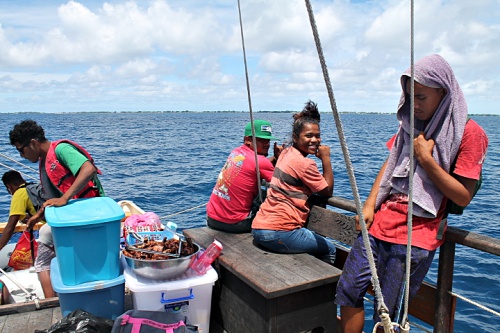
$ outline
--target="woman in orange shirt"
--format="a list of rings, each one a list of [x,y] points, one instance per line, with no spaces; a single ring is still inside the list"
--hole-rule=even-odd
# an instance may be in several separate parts
[[[333,264],[335,257],[335,246],[326,238],[311,231],[304,227],[309,213],[308,199],[314,192],[327,197],[332,195],[334,182],[330,156],[330,147],[321,145],[320,126],[320,115],[316,104],[309,101],[301,112],[294,115],[292,138],[292,145],[284,149],[277,162],[270,185],[266,199],[261,206],[252,224],[252,234],[257,244],[270,250],[281,253],[309,253],[326,262]],[[312,159],[306,157],[310,154],[315,154],[322,162],[323,175],[320,173],[316,164]]]

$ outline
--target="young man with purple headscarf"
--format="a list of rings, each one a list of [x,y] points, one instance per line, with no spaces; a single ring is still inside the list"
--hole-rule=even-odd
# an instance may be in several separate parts
[[[411,81],[409,68],[401,77],[402,92],[397,114],[400,125],[398,132],[386,144],[391,153],[381,168],[363,208],[363,216],[369,232],[369,237],[382,292],[391,320],[397,322],[402,314],[401,304],[404,297],[407,229],[410,158],[410,139],[414,144],[414,166],[412,200],[413,204],[410,295],[410,299],[416,294],[432,262],[436,250],[444,241],[439,230],[446,213],[448,198],[460,206],[467,206],[472,199],[476,184],[479,180],[488,144],[488,139],[483,129],[473,120],[468,118],[465,98],[449,64],[440,55],[430,55],[416,62],[414,68],[414,128],[410,128],[410,97]],[[362,332],[364,324],[364,310],[363,297],[371,282],[371,275],[361,235],[355,241],[347,259],[337,289],[336,302],[341,308],[341,325],[343,333]],[[376,310],[373,321],[380,321]],[[379,309],[376,301],[374,309]]]

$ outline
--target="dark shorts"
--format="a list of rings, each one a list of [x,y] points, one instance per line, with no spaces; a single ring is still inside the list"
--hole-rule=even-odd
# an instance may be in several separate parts
[[[207,226],[211,228],[216,230],[223,231],[231,233],[250,233],[252,229],[251,228],[252,222],[256,214],[259,209],[261,204],[259,196],[257,196],[253,199],[249,214],[244,220],[239,221],[236,223],[228,223],[217,220],[212,218],[207,215]],[[262,200],[266,199],[266,191],[262,190]]]
[[[211,218],[207,216],[207,223],[208,227],[209,227],[216,230],[223,231],[231,233],[247,233],[251,232],[252,219],[248,218],[237,223],[233,224],[231,224],[219,221]]]
[[[406,250],[406,245],[398,245],[379,240],[373,237],[369,236],[378,277],[384,302],[388,308],[392,322],[399,321],[401,314],[402,316],[405,282]],[[361,233],[355,241],[346,261],[338,284],[335,303],[341,306],[359,308],[364,306],[364,297],[367,289],[370,285],[372,277]],[[411,258],[410,300],[415,296],[432,263],[435,252],[426,250],[416,247],[412,247]],[[374,311],[374,322],[380,321],[378,314]],[[378,307],[376,296],[374,309]]]

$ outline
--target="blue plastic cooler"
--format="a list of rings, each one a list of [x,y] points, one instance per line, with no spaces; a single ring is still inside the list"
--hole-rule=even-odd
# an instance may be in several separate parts
[[[59,265],[62,283],[68,286],[94,281],[114,279],[120,275],[120,263],[119,259],[120,245],[120,232],[121,220],[125,215],[120,206],[112,199],[108,197],[97,197],[93,198],[70,200],[66,206],[58,207],[47,207],[45,211],[45,219],[51,228],[56,252],[56,257]]]
[[[51,269],[50,273],[53,289],[58,293],[61,312],[63,317],[75,310],[82,309],[96,316],[112,319],[114,320],[124,312],[125,284],[124,275],[120,275],[116,278],[108,280],[96,281],[89,282],[72,286],[68,286],[62,283],[58,262],[54,258],[51,263]]]

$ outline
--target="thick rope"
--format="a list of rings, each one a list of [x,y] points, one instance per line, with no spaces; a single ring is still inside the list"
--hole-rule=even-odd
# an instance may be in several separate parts
[[[412,322],[411,325],[419,329],[423,332],[428,333],[432,333],[432,331],[430,331],[424,327],[414,322]],[[374,301],[371,299],[365,296],[364,298],[363,296],[364,301],[374,304]],[[400,327],[399,324],[395,323],[393,323],[395,327]],[[376,328],[378,327],[377,324],[372,332],[376,332]],[[402,330],[401,332],[403,332]],[[400,329],[401,331],[401,328]]]
[[[254,122],[252,108],[250,88],[249,82],[248,71],[246,56],[244,37],[242,20],[240,4],[240,0],[238,0],[238,7],[240,27],[243,54],[245,71],[246,82],[247,90],[247,94],[249,106],[251,127],[252,131],[252,138],[255,161],[256,166],[257,182],[259,200],[262,204],[263,200],[261,190],[261,185],[260,170],[258,161],[257,146],[255,134]]]
[[[383,295],[382,295],[379,281],[371,248],[366,225],[362,211],[362,208],[353,168],[350,157],[340,118],[337,109],[330,80],[317,29],[311,5],[309,0],[305,0],[310,22],[312,28],[318,54],[323,73],[324,78],[329,97],[333,115],[335,120],[340,143],[343,153],[347,171],[350,181],[356,207],[359,217],[363,240],[367,255],[372,276],[372,282],[374,289],[375,295],[378,301],[378,313],[388,313],[387,307],[384,302]]]
[[[405,332],[410,330],[408,319],[409,297],[411,269],[412,231],[413,201],[413,191],[414,167],[414,141],[410,140],[410,158],[409,185],[409,192],[407,226],[407,243],[406,260],[405,279],[404,308],[403,315],[401,320],[401,324]],[[413,131],[414,127],[414,1],[410,0],[410,12],[411,20],[410,36],[411,60],[410,58],[411,75],[410,84],[411,82],[410,95],[410,130]],[[413,136],[413,132],[410,137],[411,138]]]

